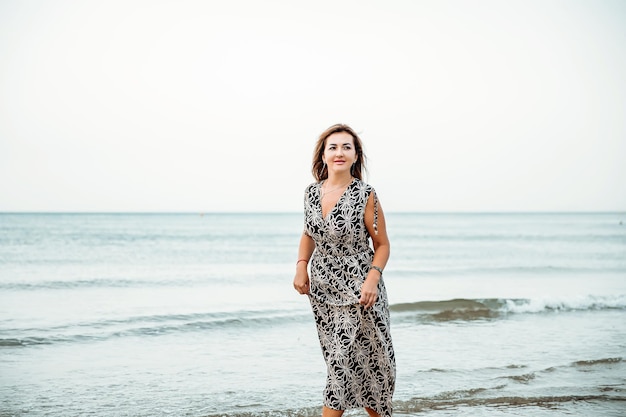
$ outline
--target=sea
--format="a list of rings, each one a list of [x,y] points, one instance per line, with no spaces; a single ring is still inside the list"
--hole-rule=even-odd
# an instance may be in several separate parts
[[[1,213],[0,218],[0,416],[88,416],[291,417],[320,415],[326,372],[308,299],[294,291],[292,284],[303,222],[302,213]],[[384,273],[390,303],[392,332],[397,362],[394,416],[626,416],[626,212],[610,213],[386,213],[392,255]],[[350,410],[345,416],[367,416],[364,410]]]

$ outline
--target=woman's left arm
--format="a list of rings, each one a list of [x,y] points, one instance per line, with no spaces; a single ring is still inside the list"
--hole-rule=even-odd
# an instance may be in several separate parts
[[[364,219],[367,230],[372,239],[374,254],[372,265],[373,266],[384,270],[390,255],[390,244],[386,230],[385,216],[381,206],[380,201],[374,201],[377,200],[373,191],[369,197],[365,210]],[[375,268],[371,268],[361,289],[361,294],[360,303],[366,307],[372,307],[377,300],[378,292],[377,287],[382,273]],[[374,214],[377,208],[377,216]],[[374,226],[376,220],[376,227]]]

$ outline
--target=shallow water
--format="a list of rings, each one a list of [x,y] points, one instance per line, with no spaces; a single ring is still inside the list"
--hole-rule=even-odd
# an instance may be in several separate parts
[[[325,371],[308,302],[290,287],[302,219],[300,215],[4,215],[0,215],[0,416],[201,416],[224,415],[257,416],[319,415]],[[393,255],[384,273],[392,310],[392,332],[397,357],[398,379],[394,399],[395,415],[550,416],[568,415],[619,416],[626,407],[626,229],[619,225],[621,214],[496,214],[492,215],[388,214],[388,223]],[[345,415],[365,415],[361,409]]]

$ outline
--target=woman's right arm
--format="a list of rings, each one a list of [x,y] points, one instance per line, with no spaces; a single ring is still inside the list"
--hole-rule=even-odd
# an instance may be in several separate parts
[[[315,248],[315,244],[312,238],[308,234],[303,233],[300,241],[298,253],[298,260],[296,264],[296,271],[293,284],[295,289],[301,294],[309,294],[310,285],[308,273],[308,263],[312,255]]]

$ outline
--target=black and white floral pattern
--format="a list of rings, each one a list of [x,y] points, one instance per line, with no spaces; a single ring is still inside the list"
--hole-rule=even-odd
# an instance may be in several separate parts
[[[305,194],[305,233],[312,237],[316,245],[310,264],[310,300],[315,319],[323,355],[327,365],[327,380],[324,395],[324,406],[338,410],[362,407],[371,408],[383,416],[392,416],[392,397],[395,385],[395,360],[390,330],[387,294],[382,277],[378,286],[378,299],[372,308],[367,309],[359,304],[361,287],[372,263],[373,251],[369,243],[369,235],[364,222],[364,212],[369,196],[373,194],[377,205],[376,195],[373,187],[355,178],[332,210],[323,218],[321,203],[321,183],[314,183],[307,187]]]

